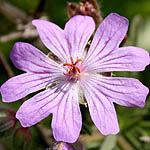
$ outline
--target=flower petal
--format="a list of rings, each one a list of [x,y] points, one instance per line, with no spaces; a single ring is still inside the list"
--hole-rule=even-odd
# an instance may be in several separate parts
[[[81,128],[82,123],[81,116],[79,108],[77,93],[77,91],[76,87],[74,83],[65,83],[67,84],[63,84],[59,87],[53,89],[49,89],[42,92],[33,97],[22,104],[22,105],[17,112],[16,117],[21,123],[23,127],[26,127],[31,126],[37,123],[46,117],[51,113],[53,113],[52,126],[53,130],[53,134],[56,140],[56,141],[73,142],[78,138]]]
[[[119,128],[116,114],[115,109],[113,103],[106,98],[105,95],[104,96],[98,88],[94,88],[96,87],[94,86],[98,87],[97,86],[98,83],[95,84],[91,79],[92,77],[87,75],[86,76],[82,76],[80,82],[81,88],[82,88],[85,95],[85,97],[88,103],[91,117],[96,126],[100,131],[103,135],[113,134],[117,134],[119,132]]]
[[[95,26],[94,20],[90,17],[88,16],[84,16],[78,15],[73,17],[66,23],[64,31],[65,36],[68,43],[69,50],[70,56],[71,56],[76,60],[78,56],[78,58],[82,58],[83,54],[83,52],[88,41],[93,32],[94,32]]]
[[[43,20],[33,20],[32,22],[33,24],[37,29],[39,33],[40,37],[42,41],[48,49],[49,49],[63,62],[68,62],[70,60],[69,55],[68,46],[64,36],[64,31],[56,25],[50,22]]]
[[[62,150],[74,150],[72,148],[65,143],[64,144]]]
[[[82,120],[79,106],[78,97],[78,91],[76,85],[72,85],[72,87],[70,87],[68,92],[66,92],[63,96],[63,100],[61,101],[56,109],[56,110],[53,114],[52,126],[53,130],[53,135],[57,142],[58,141],[62,141],[70,143],[74,143],[77,139],[79,136],[82,124]]]
[[[7,81],[1,86],[0,90],[2,97],[2,101],[5,102],[12,102],[22,98],[26,96],[31,93],[35,92],[46,87],[46,84],[47,86],[51,79],[52,78],[49,78],[48,74],[44,75],[41,76],[41,75],[30,73],[24,73],[24,74],[13,77]]]
[[[86,58],[84,62],[85,64],[90,63],[95,63],[99,57],[104,57],[110,53],[115,49],[119,47],[119,45],[123,39],[126,34],[128,27],[128,20],[125,18],[115,13],[112,13],[106,17],[100,25],[97,30],[94,36],[94,38],[92,42]]]
[[[86,69],[86,72],[104,72],[121,71],[143,71],[145,68],[150,62],[150,60],[149,53],[143,49],[142,48],[134,47],[128,46],[130,47],[125,47],[119,48],[114,51],[108,55],[104,57],[100,57],[94,62],[89,64]]]
[[[144,86],[141,82],[136,79],[132,78],[111,77],[106,77],[99,75],[95,75],[89,77],[87,81],[93,84],[93,88],[97,90],[105,96],[109,101],[114,102],[120,105],[133,107],[144,107],[145,103],[146,97],[149,91],[147,87]]]
[[[17,42],[14,47],[12,51],[10,56],[12,61],[17,68],[23,70],[27,72],[38,73],[59,74],[63,73],[62,72],[61,68],[56,63],[43,53],[39,50],[31,45],[27,43],[21,42]]]
[[[16,114],[16,118],[19,119],[20,122],[23,127],[28,127],[34,125],[39,122],[46,117],[51,113],[52,113],[52,109],[56,107],[59,101],[58,100],[60,99],[55,99],[55,98],[59,97],[59,94],[53,90],[48,89],[36,95],[23,103],[19,109]],[[56,100],[54,101],[53,101],[54,99]]]

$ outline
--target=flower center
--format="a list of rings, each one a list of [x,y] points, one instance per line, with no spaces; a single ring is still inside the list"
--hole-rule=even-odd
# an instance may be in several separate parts
[[[77,59],[75,63],[74,62],[72,56],[70,57],[71,63],[64,63],[63,66],[68,66],[69,67],[68,74],[72,76],[78,75],[81,71],[79,67],[76,65],[83,60],[81,59]]]

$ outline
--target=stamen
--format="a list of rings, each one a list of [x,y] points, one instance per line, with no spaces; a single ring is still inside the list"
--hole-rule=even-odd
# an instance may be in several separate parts
[[[75,67],[79,73],[81,72],[80,67],[79,69],[76,65]]]
[[[72,64],[74,64],[74,62],[72,56],[70,58]]]
[[[63,66],[72,66],[72,64],[66,63],[64,63]]]
[[[68,66],[69,68],[69,72],[68,70],[69,75],[76,76],[74,75],[78,75],[76,74],[81,72],[81,71],[79,67],[77,66],[76,65],[83,60],[81,59],[76,60],[75,64],[71,55],[70,59],[71,60],[71,64],[69,63],[64,63],[63,66]]]
[[[75,63],[74,65],[75,65],[80,62],[82,61],[82,59],[78,59]]]

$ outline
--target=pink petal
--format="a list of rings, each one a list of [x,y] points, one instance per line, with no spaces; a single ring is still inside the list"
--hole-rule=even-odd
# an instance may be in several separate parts
[[[78,15],[73,17],[66,23],[64,31],[65,36],[68,43],[69,50],[70,56],[71,56],[76,60],[78,56],[78,58],[82,58],[83,54],[83,52],[88,41],[93,32],[94,32],[95,26],[94,20],[90,17],[88,16],[84,16]]]
[[[34,125],[42,120],[50,114],[55,107],[57,107],[57,103],[58,104],[60,99],[59,98],[58,100],[59,95],[60,94],[54,91],[57,89],[53,90],[48,89],[36,95],[23,103],[19,109],[16,114],[16,118],[19,119],[20,122],[23,127],[28,127]],[[55,99],[55,101],[53,101],[54,99]]]
[[[62,150],[74,150],[66,144],[65,145],[64,143],[63,148]]]
[[[139,80],[132,78],[128,78],[110,77],[103,77],[98,80],[99,84],[97,85],[102,87],[99,87],[99,88],[106,97],[110,100],[120,105],[126,106],[137,107],[144,107],[146,98],[147,94],[148,96],[149,89],[142,84]]]
[[[46,74],[47,75],[41,75],[30,73],[24,73],[24,74],[13,77],[7,81],[1,86],[0,90],[2,97],[2,101],[5,102],[12,102],[22,98],[26,96],[31,93],[35,92],[46,87],[47,84],[52,82],[49,80],[51,80],[50,75]]]
[[[100,25],[97,30],[94,36],[94,38],[92,42],[88,53],[86,58],[84,62],[86,64],[91,63],[91,64],[96,62],[98,60],[96,59],[102,58],[108,55],[115,49],[119,47],[119,45],[123,39],[126,34],[128,27],[128,20],[125,18],[115,13],[112,13],[106,17]]]
[[[67,43],[64,36],[64,31],[56,25],[50,22],[42,20],[33,20],[32,22],[33,24],[37,29],[39,33],[40,37],[42,41],[48,49],[49,49],[63,62],[68,62],[70,60],[69,56],[69,52]]]
[[[62,141],[70,143],[74,143],[77,139],[79,136],[82,124],[81,114],[80,112],[78,100],[78,91],[76,86],[74,85],[73,84],[71,88],[70,86],[69,92],[68,90],[63,96],[63,100],[61,101],[60,102],[58,106],[53,114],[52,126],[53,130],[53,135],[57,142],[58,141]]]
[[[149,91],[147,87],[144,86],[141,82],[136,79],[132,78],[106,77],[99,75],[95,75],[89,77],[88,80],[89,83],[93,84],[93,88],[97,90],[105,96],[109,101],[114,102],[120,105],[126,106],[137,107],[144,107],[145,103],[146,97]]]
[[[46,73],[51,74],[61,74],[62,72],[61,68],[56,63],[43,53],[36,48],[31,45],[27,43],[21,42],[17,42],[14,47],[12,51],[10,56],[12,61],[16,67],[27,72],[38,73],[42,74]]]
[[[149,54],[148,52],[141,48],[135,47],[131,47],[131,46],[129,47],[125,47],[119,48],[115,50],[111,53],[108,55],[104,57],[100,57],[95,60],[95,62],[89,62],[88,66],[86,70],[88,72],[104,72],[121,71],[143,71],[148,64],[150,63],[150,59]]]
[[[81,128],[82,123],[81,116],[79,108],[77,90],[75,84],[71,83],[66,83],[57,88],[51,89],[46,90],[38,94],[32,98],[23,103],[22,105],[17,112],[16,116],[19,120],[24,128],[25,127],[31,126],[37,123],[46,117],[51,113],[53,113],[52,126],[53,130],[53,134],[56,140],[56,141],[73,142],[78,138]]]
[[[91,78],[93,78],[93,76],[91,76],[85,75],[87,76],[82,76],[80,82],[81,87],[85,95],[85,97],[88,103],[91,117],[96,126],[100,131],[103,135],[113,134],[117,134],[119,132],[119,128],[116,114],[115,109],[113,103],[106,98],[97,87],[96,89],[95,86],[97,86],[98,83],[94,84],[96,83],[92,82]]]

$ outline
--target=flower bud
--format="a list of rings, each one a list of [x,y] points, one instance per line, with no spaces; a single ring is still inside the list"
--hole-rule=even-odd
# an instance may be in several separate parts
[[[5,106],[1,106],[0,109],[0,132],[8,131],[9,129],[11,130],[15,130],[16,126],[18,121],[15,116],[16,114],[16,113],[12,108]],[[9,134],[11,133],[13,132],[9,132]]]
[[[70,2],[72,3],[68,3],[67,11],[68,13],[68,17],[70,18],[76,15],[85,15],[93,17],[94,20],[97,26],[101,23],[102,19],[101,14],[99,7],[99,6],[96,0],[81,0],[83,1],[78,4]]]
[[[13,137],[13,146],[15,149],[19,149],[28,150],[29,147],[32,139],[32,135],[29,129],[30,128],[26,128],[20,127],[22,128],[18,128],[15,133]]]
[[[50,146],[52,147],[48,148],[46,149],[48,150],[85,150],[85,148],[81,142],[78,141],[74,143],[67,143],[61,142],[57,142]]]

